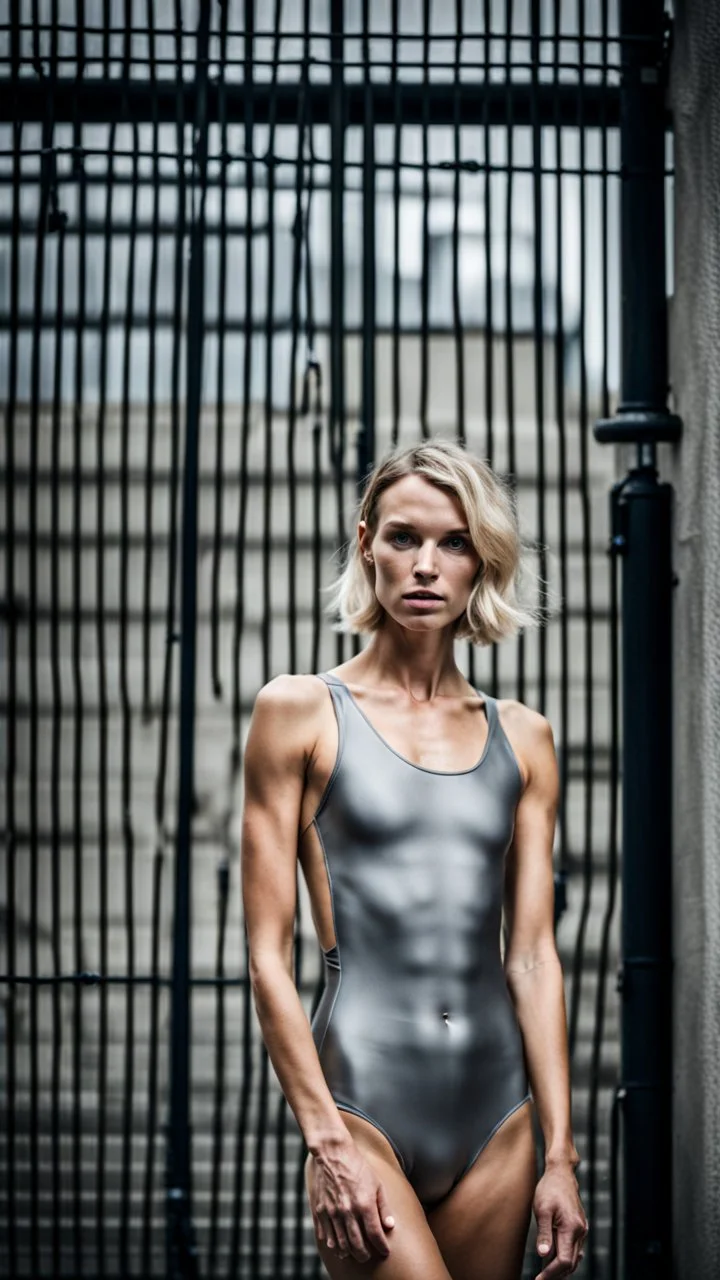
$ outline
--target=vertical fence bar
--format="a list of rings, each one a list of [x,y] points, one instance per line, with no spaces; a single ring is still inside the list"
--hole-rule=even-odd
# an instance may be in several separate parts
[[[484,336],[485,423],[486,429],[485,455],[490,465],[494,464],[495,443],[494,438],[494,329],[493,316],[491,191],[492,177],[491,154],[491,137],[489,116],[490,60],[490,37],[492,22],[490,0],[484,0],[483,11],[483,67],[482,124],[484,171],[483,178],[484,256],[485,263]],[[493,646],[491,657],[493,672],[493,688],[497,688],[497,646]]]
[[[492,215],[492,190],[493,178],[491,126],[489,116],[489,99],[491,75],[490,44],[493,25],[490,0],[484,0],[483,13],[483,92],[482,124],[484,169],[483,180],[484,253],[485,271],[484,325],[485,386],[485,413],[486,431],[485,455],[490,465],[495,466],[495,382],[494,373],[495,339],[493,300],[493,273],[492,250],[493,238]],[[490,682],[493,692],[497,694],[498,686],[499,654],[498,645],[492,645],[490,654],[491,670]],[[470,680],[475,684],[476,647],[468,644]]]
[[[610,747],[610,800],[607,887],[608,897],[602,921],[591,1054],[587,1126],[588,1130],[588,1201],[586,1208],[591,1222],[593,1217],[590,1201],[595,1202],[597,1182],[597,1145],[601,1055],[605,1020],[606,980],[610,947],[610,936],[616,905],[619,854],[617,836],[619,785],[619,683],[618,638],[619,634],[618,589],[619,558],[622,552],[618,499],[622,484],[614,486],[611,510],[611,526],[608,553],[610,564],[610,610],[609,625],[611,738]],[[610,1191],[611,1195],[610,1236],[610,1267],[612,1276],[616,1260],[617,1195],[616,1162],[619,1091],[616,1090],[612,1108],[610,1143]],[[601,1273],[596,1240],[597,1233],[593,1231],[587,1268],[591,1280]]]
[[[214,518],[211,581],[211,685],[215,699],[222,699],[220,668],[221,607],[220,594],[224,518],[225,414],[225,331],[226,327],[228,222],[227,217],[228,161],[228,133],[225,73],[228,44],[228,6],[220,8],[219,63],[217,74],[220,162],[219,174],[220,198],[218,237],[218,254],[219,260],[217,302],[218,328],[217,340],[216,425],[215,469],[213,490]],[[223,1123],[226,1098],[226,1055],[227,1039],[225,971],[225,955],[230,884],[230,867],[226,820],[223,824],[226,842],[216,869],[217,899],[217,929],[215,973],[218,984],[215,991],[215,1029],[211,1169],[207,1263],[208,1275],[214,1278],[217,1274],[221,1211],[221,1195],[225,1132]]]
[[[39,1201],[39,1108],[40,1086],[38,1043],[38,897],[39,889],[38,862],[39,850],[38,797],[39,700],[38,677],[38,513],[39,441],[41,426],[42,317],[48,233],[57,229],[56,209],[57,205],[56,158],[53,150],[54,128],[52,117],[52,95],[48,93],[45,118],[42,128],[44,154],[41,163],[41,187],[35,243],[29,431],[30,435],[30,466],[28,504],[28,574],[29,758],[30,841],[29,850],[29,970],[31,981],[29,993],[29,1088],[30,1224],[30,1260],[35,1275],[40,1272]]]
[[[245,570],[244,557],[246,542],[249,438],[251,423],[251,381],[253,342],[253,313],[252,302],[255,276],[253,268],[255,175],[253,157],[254,135],[254,45],[255,17],[254,0],[244,0],[244,57],[243,64],[244,110],[245,187],[244,332],[241,441],[239,473],[239,504],[235,551],[236,593],[233,626],[233,689],[230,805],[234,804],[234,791],[239,778],[242,757],[241,744],[242,693],[240,679],[240,650],[244,621]],[[254,1068],[252,1048],[252,995],[250,986],[247,941],[243,938],[245,980],[242,992],[242,1047],[241,1084],[235,1136],[234,1173],[227,1277],[231,1280],[237,1275],[244,1223],[243,1200],[245,1181],[245,1153]]]
[[[173,1280],[185,1280],[198,1274],[198,1263],[192,1218],[190,1097],[191,1000],[190,995],[191,951],[191,870],[194,797],[199,450],[204,326],[204,254],[208,140],[207,96],[210,14],[209,6],[199,6],[196,45],[196,111],[193,135],[193,211],[189,241],[187,346],[187,400],[182,502],[182,565],[179,759],[176,858],[174,891],[171,1023],[170,1098],[167,1175],[168,1225],[168,1272]]]
[[[61,594],[60,539],[62,409],[62,366],[64,323],[64,255],[61,235],[55,283],[57,303],[55,322],[55,353],[51,418],[51,547],[50,551],[51,571],[50,648],[53,695],[51,749],[51,918],[53,963],[56,975],[62,973],[62,870],[61,787],[63,712],[60,643]],[[62,1074],[63,1028],[62,987],[56,982],[52,994],[52,1038],[51,1125],[52,1159],[52,1264],[54,1276],[60,1276],[62,1265],[62,1200],[61,1094]]]
[[[541,0],[531,0],[531,101],[533,212],[533,245],[534,251],[533,294],[534,380],[536,425],[537,497],[537,547],[539,563],[541,604],[545,604],[544,584],[547,579],[546,526],[545,498],[546,494],[545,437],[545,356],[544,349],[545,329],[543,251],[543,215],[542,130],[538,104],[541,21]],[[547,693],[547,632],[543,627],[538,634],[538,687],[534,703],[541,712],[545,709]]]
[[[220,164],[219,169],[220,200],[218,238],[217,346],[216,425],[213,544],[211,578],[211,684],[214,698],[222,699],[222,687],[220,673],[220,587],[222,560],[222,541],[224,517],[224,492],[223,477],[225,458],[225,342],[227,290],[227,201],[229,152],[228,147],[227,101],[225,77],[228,42],[228,5],[220,5],[219,59],[216,79],[219,125]]]
[[[428,87],[429,83],[431,0],[423,0],[422,13],[423,55],[422,64],[424,93],[421,106],[422,128],[422,261],[420,288],[421,300],[420,339],[420,377],[419,414],[421,435],[422,439],[429,439],[428,408],[430,367],[428,346],[429,338],[429,213],[431,195],[429,161],[429,136],[430,120]]]
[[[73,881],[74,967],[79,974],[86,968],[83,941],[84,910],[83,841],[83,811],[85,766],[84,739],[85,701],[82,652],[83,642],[82,506],[83,488],[83,422],[82,417],[84,381],[83,341],[86,324],[87,230],[87,193],[83,163],[78,152],[73,166],[78,185],[77,251],[78,257],[78,300],[75,345],[73,411],[73,484],[72,597],[73,601],[72,656],[74,718],[73,799]],[[84,1271],[82,1217],[83,1213],[82,1176],[82,1103],[83,1002],[87,999],[85,986],[76,982],[73,992],[73,1160],[74,1250],[78,1278]],[[76,104],[73,125],[73,141],[79,149],[81,139],[81,127]],[[63,225],[60,230],[58,250],[59,258],[64,255],[65,233]],[[77,77],[82,75],[82,55],[77,52]],[[76,33],[76,42],[81,45],[83,32],[82,22]],[[58,304],[62,296],[58,291]]]
[[[51,760],[52,831],[51,842],[51,925],[54,968],[58,975],[62,970],[62,873],[61,786],[63,715],[60,644],[61,616],[60,512],[62,491],[61,445],[63,431],[62,392],[63,342],[65,322],[65,262],[64,231],[59,229],[55,282],[56,307],[52,414],[51,504],[52,540],[50,555],[52,565],[50,646],[53,689],[53,710]],[[61,1097],[62,1075],[62,991],[58,983],[52,994],[53,1022],[51,1113],[53,1160],[53,1238],[52,1243],[53,1275],[60,1275],[62,1264],[62,1198]],[[76,1130],[73,1134],[73,1161],[71,1183],[73,1194],[73,1244],[77,1261],[79,1220],[78,1142]],[[73,1088],[75,1109],[77,1075],[74,1070]],[[73,1053],[77,1037],[73,1026]],[[76,830],[73,835],[74,845],[78,838]],[[75,1005],[75,992],[70,998]]]
[[[267,141],[267,203],[266,207],[267,261],[264,365],[264,387],[263,512],[261,553],[262,559],[262,616],[261,629],[262,651],[262,678],[265,683],[271,678],[272,662],[272,601],[271,578],[273,472],[274,460],[273,417],[274,405],[275,347],[276,238],[275,221],[277,174],[275,153],[278,107],[277,94],[281,47],[281,33],[283,18],[283,0],[275,0],[273,27],[274,33],[271,78],[270,114]]]
[[[601,1069],[607,997],[607,981],[611,935],[616,906],[619,856],[618,834],[619,778],[620,773],[619,714],[619,660],[617,639],[619,635],[618,580],[621,545],[616,536],[621,530],[613,526],[608,551],[610,562],[610,620],[609,624],[611,707],[609,778],[610,806],[607,863],[607,900],[602,922],[591,1055],[588,1112],[588,1184],[594,1197],[595,1192],[601,1080]],[[608,327],[609,305],[607,276],[609,257],[608,234],[606,97],[602,96],[601,151],[601,226],[603,261],[602,316],[603,349],[602,414],[609,415],[608,357]],[[617,1163],[622,1091],[616,1088],[612,1102],[609,1162],[610,1217],[609,1280],[616,1280],[618,1259],[617,1243],[619,1223]],[[602,50],[603,78],[606,83],[608,67],[608,2],[602,1]],[[601,1266],[595,1233],[590,1241],[589,1280],[595,1280]],[[618,508],[616,503],[611,506],[611,519],[617,516]]]
[[[303,200],[304,178],[305,118],[308,92],[309,46],[308,25],[310,16],[306,2],[304,16],[304,37],[303,60],[298,96],[296,157],[295,164],[295,200],[292,230],[293,245],[290,293],[290,362],[286,451],[289,514],[288,523],[288,670],[294,674],[297,670],[297,479],[296,450],[298,409],[297,396],[297,369],[300,320],[302,258],[305,231]]]
[[[15,547],[16,519],[15,439],[17,416],[19,345],[21,193],[22,151],[22,125],[17,119],[17,103],[14,95],[11,228],[10,249],[8,373],[7,404],[5,415],[5,467],[2,479],[6,526],[5,539],[5,571],[7,650],[7,730],[4,778],[6,825],[5,884],[7,912],[6,941],[6,964],[8,976],[5,1050],[6,1092],[5,1191],[2,1214],[6,1221],[7,1256],[10,1280],[17,1275],[17,1240],[15,1174],[17,1128],[16,1119],[17,1059],[16,1026],[16,988],[14,980],[17,972],[16,930],[17,859],[16,798],[17,763],[17,666],[19,603],[16,598]],[[13,0],[11,34],[13,89],[18,86],[20,68],[20,44],[18,0]]]
[[[370,22],[369,0],[363,0],[363,41],[364,85],[363,130],[363,263],[362,270],[363,292],[362,329],[362,394],[361,427],[358,437],[357,464],[358,481],[362,482],[374,465],[375,453],[375,330],[376,326],[375,235],[375,145],[369,34]]]
[[[154,511],[157,480],[155,472],[157,347],[161,185],[158,155],[160,141],[156,92],[152,95],[152,210],[148,314],[147,443],[145,473],[145,533],[142,617],[143,669],[143,719],[148,724],[153,717],[151,640],[152,634],[151,598],[152,590],[153,538],[155,523]],[[156,1139],[158,1120],[158,1085],[160,1046],[160,987],[159,983],[161,928],[161,901],[165,848],[162,813],[156,798],[150,917],[150,970],[152,981],[149,991],[147,1105],[141,1248],[142,1270],[148,1276],[151,1270],[152,1221],[156,1163]],[[150,0],[148,7],[148,58],[150,79],[156,88],[154,0]],[[175,503],[175,486],[171,486],[169,542],[172,548]],[[160,727],[161,742],[165,729],[165,710],[161,704]],[[178,216],[177,225],[182,226],[182,218]],[[182,185],[176,196],[181,199]],[[170,555],[174,564],[174,548]],[[172,652],[168,643],[166,653]],[[170,569],[169,580],[174,580]]]
[[[105,450],[107,415],[107,383],[111,284],[112,206],[116,126],[113,122],[108,131],[107,166],[102,257],[102,295],[99,324],[99,399],[95,429],[96,555],[95,559],[96,639],[98,662],[99,716],[98,773],[98,826],[99,830],[98,877],[99,968],[102,975],[108,972],[109,944],[109,887],[110,869],[108,798],[109,789],[108,734],[109,705],[107,673],[107,648],[105,624]],[[99,1005],[97,1090],[98,1094],[96,1137],[97,1145],[95,1170],[96,1186],[95,1228],[97,1233],[98,1275],[104,1277],[106,1264],[106,1208],[105,1204],[107,1133],[109,1004],[107,985],[101,982],[99,990]]]
[[[392,293],[392,419],[391,443],[394,448],[399,442],[401,406],[401,356],[400,309],[401,290],[400,263],[402,129],[401,116],[401,85],[399,71],[399,0],[392,0],[391,24],[392,36],[391,73],[393,93],[393,138],[394,144],[393,167],[393,270]]]
[[[672,669],[672,486],[659,481],[656,465],[656,443],[678,440],[682,424],[667,409],[667,343],[665,286],[664,151],[664,7],[661,0],[639,9],[627,0],[621,0],[621,152],[622,342],[621,401],[616,418],[595,423],[596,439],[637,445],[636,463],[612,494],[615,548],[622,556],[622,633],[623,739],[621,1008],[623,1125],[624,1271],[633,1280],[669,1280],[672,1272],[671,1098],[672,1094],[671,995]]]
[[[155,382],[157,358],[156,346],[158,307],[159,252],[160,236],[160,169],[158,157],[160,146],[157,100],[157,93],[152,93],[152,147],[153,157],[150,268],[149,272],[147,446],[145,473],[144,572],[142,614],[142,705],[144,722],[149,723],[152,717],[151,652],[152,631],[151,618],[154,521],[156,416]],[[156,88],[154,0],[148,0],[148,55],[149,75],[153,88]]]
[[[135,1076],[136,990],[133,981],[136,970],[136,945],[137,941],[135,887],[136,883],[135,832],[133,817],[133,716],[129,675],[130,564],[131,552],[130,517],[130,433],[132,429],[131,400],[131,329],[134,306],[134,271],[137,210],[139,127],[132,125],[133,181],[131,190],[129,239],[123,332],[122,383],[120,421],[121,434],[119,612],[120,690],[122,709],[122,783],[124,858],[124,909],[128,980],[125,996],[123,1109],[125,1120],[123,1129],[120,1224],[120,1259],[123,1273],[130,1272],[130,1228],[133,1173],[133,1128],[131,1118],[134,1110]],[[125,87],[129,78],[130,58],[130,34],[126,31],[124,70]]]
[[[264,372],[264,429],[263,520],[261,550],[262,562],[262,594],[263,600],[261,630],[262,682],[270,681],[272,668],[272,598],[271,594],[273,432],[276,255],[275,232],[275,202],[277,183],[275,153],[278,105],[277,101],[281,32],[283,17],[283,0],[275,0],[273,26],[274,33],[271,78],[271,92],[267,150],[267,261]],[[267,1136],[270,1087],[268,1054],[263,1044],[260,1050],[260,1065],[251,1230],[251,1266],[253,1274],[260,1274],[261,1233],[263,1186],[265,1175],[264,1153]]]
[[[512,62],[515,12],[513,0],[505,0],[505,64],[504,69],[506,90],[507,182],[504,216],[505,260],[505,305],[504,362],[508,443],[508,475],[517,503],[518,469],[516,438],[517,430],[515,384],[515,350],[512,254],[514,221],[513,217],[515,154],[515,117],[512,78]],[[517,698],[523,702],[526,698],[526,635],[521,631],[518,640],[517,682]]]
[[[594,884],[595,771],[594,644],[594,611],[592,565],[592,520],[588,422],[587,309],[587,138],[585,104],[585,0],[577,0],[577,23],[580,67],[577,100],[577,118],[579,165],[579,254],[580,264],[579,348],[580,378],[578,419],[580,456],[580,491],[582,514],[582,555],[584,651],[583,830],[582,909],[573,959],[573,988],[571,1001],[569,1038],[571,1054],[575,1053],[586,961],[587,926],[591,915]],[[591,1106],[588,1113],[588,1146],[586,1208],[590,1220],[595,1220],[597,1204],[597,1116],[591,1105],[598,1102],[590,1087]],[[590,1270],[595,1266],[596,1250],[593,1240],[590,1251]]]
[[[228,859],[224,856],[217,869],[217,932],[215,973],[218,983],[216,988],[214,1074],[212,1129],[212,1159],[209,1216],[208,1273],[213,1278],[216,1274],[220,1209],[220,1191],[223,1151],[223,1112],[225,1096],[225,1057],[226,1035],[225,998],[225,948],[227,931],[230,867]]]
[[[560,0],[554,0],[554,124],[556,201],[555,234],[555,340],[554,361],[555,383],[555,409],[558,438],[558,498],[559,512],[558,527],[560,574],[560,594],[563,605],[560,620],[560,667],[563,672],[569,671],[568,601],[567,454],[567,433],[565,387],[565,367],[566,345],[563,292],[564,288],[563,217],[563,133],[560,120],[559,97],[561,34]],[[560,689],[559,732],[562,749],[559,755],[560,790],[558,823],[560,840],[558,880],[562,886],[563,896],[568,872],[568,830],[569,736],[570,732],[568,680],[562,680]]]
[[[578,91],[578,138],[580,175],[579,196],[580,228],[579,244],[580,264],[579,353],[580,361],[579,434],[580,456],[580,492],[582,516],[582,545],[585,732],[583,742],[583,902],[573,961],[573,989],[570,1014],[570,1047],[573,1052],[576,1040],[583,980],[586,928],[590,916],[594,876],[593,854],[594,806],[594,729],[595,723],[593,699],[594,663],[592,553],[592,522],[591,491],[589,471],[588,392],[586,346],[587,312],[587,213],[586,190],[586,135],[584,101],[584,71]],[[595,1193],[595,1168],[593,1151],[588,1160],[588,1210],[593,1213]],[[578,0],[578,26],[581,38],[584,31],[584,12],[582,0]],[[589,1137],[592,1149],[593,1131],[591,1126]],[[581,41],[581,57],[584,58],[584,45]]]
[[[310,671],[317,672],[320,662],[322,616],[320,595],[322,575],[322,510],[321,501],[322,479],[322,457],[321,448],[323,406],[322,401],[322,388],[323,372],[317,349],[317,327],[315,313],[312,248],[313,206],[316,161],[313,120],[309,112],[307,131],[309,155],[304,245],[305,327],[306,362],[303,376],[302,415],[312,415],[311,501],[312,505],[311,563],[312,634],[311,643]],[[305,55],[311,55],[310,37],[308,36]],[[296,1236],[301,1229],[300,1217],[296,1221]],[[303,1209],[298,1200],[295,1206],[299,1215]],[[305,1156],[301,1150],[300,1175]]]
[[[300,329],[300,316],[303,246],[306,234],[303,204],[306,113],[309,83],[310,31],[310,3],[305,0],[303,7],[303,56],[297,106],[294,212],[292,228],[293,246],[290,288],[290,361],[286,447],[288,504],[288,671],[297,672],[297,559],[298,555],[296,442],[298,413],[297,394],[297,364]],[[286,1168],[286,1134],[288,1105],[282,1093],[278,1100],[276,1115],[276,1145],[275,1228],[273,1250],[273,1275],[283,1276],[286,1237],[291,1231],[285,1212]],[[301,986],[302,945],[300,907],[299,900],[296,911],[294,947],[296,985]]]
[[[160,965],[160,920],[162,887],[166,851],[170,838],[166,828],[166,794],[168,783],[168,763],[173,696],[174,648],[180,637],[176,624],[179,524],[178,512],[180,483],[181,409],[181,360],[183,337],[183,293],[185,277],[186,195],[184,152],[185,122],[181,59],[182,45],[178,11],[176,10],[175,41],[177,68],[175,104],[175,148],[177,159],[177,211],[174,240],[170,412],[170,473],[168,489],[169,528],[167,548],[167,579],[164,624],[164,651],[157,766],[154,791],[155,846],[153,873],[153,887],[151,972],[157,979]],[[151,1240],[150,1209],[154,1157],[149,1151],[146,1161],[146,1205],[148,1209],[143,1245],[143,1257],[150,1257]],[[158,1107],[157,1090],[158,1058],[153,1049],[150,1063],[151,1115],[147,1122],[154,1135]],[[156,981],[151,996],[150,1026],[153,1045],[159,1042],[159,1016],[160,992]]]
[[[452,299],[456,387],[456,426],[455,433],[459,441],[464,444],[466,436],[465,405],[465,354],[460,291],[460,228],[461,172],[460,82],[462,61],[463,13],[463,0],[455,0],[455,58],[453,96],[453,154],[454,164],[453,187],[452,266]]]
[[[312,639],[310,670],[315,673],[319,668],[322,633],[321,595],[322,563],[322,493],[324,477],[322,471],[322,369],[316,350],[317,339],[312,272],[312,215],[315,180],[315,156],[313,123],[311,118],[308,123],[309,159],[308,191],[305,228],[305,313],[307,361],[304,375],[302,412],[312,415],[312,532],[311,536],[312,586]],[[293,1275],[301,1276],[303,1272],[304,1232],[307,1209],[304,1174],[307,1149],[303,1139],[299,1147],[294,1186]],[[304,949],[300,932],[296,929],[295,944],[295,979],[298,989],[302,992]],[[322,972],[318,971],[315,998],[319,998],[323,983]],[[309,41],[306,51],[309,57]]]
[[[346,541],[344,503],[345,432],[345,393],[344,230],[345,155],[344,19],[344,0],[330,0],[331,38],[330,137],[331,158],[330,227],[331,260],[330,393],[330,462],[333,470],[338,545],[343,546]],[[345,644],[343,634],[337,633],[335,639],[335,655],[337,664],[344,660]]]
[[[517,479],[515,436],[514,315],[512,285],[511,253],[513,234],[514,149],[514,111],[512,82],[513,0],[505,0],[505,56],[504,60],[506,152],[507,170],[504,216],[505,267],[504,274],[504,296],[505,316],[504,339],[504,366],[506,397],[505,409],[507,421],[508,445],[508,476],[515,490]],[[521,636],[520,645],[524,644]]]

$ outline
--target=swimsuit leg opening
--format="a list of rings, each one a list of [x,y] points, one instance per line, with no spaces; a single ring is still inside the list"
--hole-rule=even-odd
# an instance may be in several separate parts
[[[397,1159],[403,1173],[408,1176],[406,1164],[402,1154],[390,1135],[385,1128],[368,1114],[360,1108],[348,1104],[336,1102],[336,1107],[340,1110],[356,1116],[368,1123],[385,1137]]]
[[[499,1131],[506,1122],[514,1114],[523,1106],[527,1103],[532,1101],[532,1096],[530,1092],[527,1092],[522,1099],[506,1112],[493,1128],[476,1151],[453,1184],[453,1188],[457,1185],[473,1166],[492,1139]]]

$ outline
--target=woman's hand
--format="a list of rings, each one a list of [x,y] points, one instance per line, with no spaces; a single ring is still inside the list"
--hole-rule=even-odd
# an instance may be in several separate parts
[[[394,1220],[389,1211],[383,1186],[371,1165],[364,1158],[350,1136],[346,1141],[314,1153],[309,1192],[310,1204],[317,1241],[343,1258],[349,1255],[358,1262],[368,1262],[374,1255],[384,1258],[390,1253],[386,1232],[394,1227]]]
[[[588,1225],[579,1194],[578,1186],[571,1161],[548,1164],[536,1188],[533,1207],[538,1226],[537,1251],[547,1264],[535,1280],[559,1280],[574,1273],[583,1255]]]

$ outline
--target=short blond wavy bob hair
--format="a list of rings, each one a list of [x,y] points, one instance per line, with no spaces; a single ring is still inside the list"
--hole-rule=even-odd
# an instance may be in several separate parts
[[[522,629],[539,625],[546,616],[541,608],[521,601],[519,592],[529,579],[538,582],[519,532],[512,488],[485,462],[452,440],[435,438],[409,447],[397,448],[380,461],[367,478],[355,522],[364,521],[373,536],[378,526],[379,498],[394,483],[407,475],[418,474],[454,496],[462,506],[473,546],[481,560],[465,612],[454,622],[455,637],[483,647],[512,636]],[[373,569],[362,556],[356,532],[346,546],[345,564],[337,579],[325,589],[331,595],[325,611],[334,619],[334,630],[356,634],[372,633],[382,627],[386,615],[375,594]]]

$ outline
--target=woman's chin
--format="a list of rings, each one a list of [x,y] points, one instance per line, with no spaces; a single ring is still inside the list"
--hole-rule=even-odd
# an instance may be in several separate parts
[[[405,630],[423,633],[444,631],[451,624],[446,616],[431,615],[421,616],[394,618],[395,623]]]

